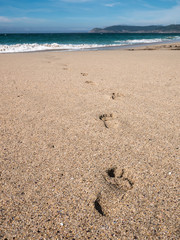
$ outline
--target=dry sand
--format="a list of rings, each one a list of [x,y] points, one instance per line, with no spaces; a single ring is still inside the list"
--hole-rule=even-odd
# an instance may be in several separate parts
[[[49,52],[0,55],[0,75],[1,87],[0,91],[1,175],[1,226],[0,239],[18,239],[93,239],[121,239],[180,239],[178,201],[179,167],[178,163],[180,127],[180,51],[161,50],[151,51],[138,51],[117,50],[113,51],[67,52]]]

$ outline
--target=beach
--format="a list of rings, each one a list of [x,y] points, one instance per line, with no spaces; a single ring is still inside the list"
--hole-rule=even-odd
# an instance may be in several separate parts
[[[179,188],[180,94],[180,42],[162,47],[146,46],[136,49],[93,51],[59,52],[45,52],[0,54],[0,79],[1,83],[0,94],[0,122],[1,200],[1,224],[0,239],[76,239],[128,240],[135,239],[180,239],[178,198]]]

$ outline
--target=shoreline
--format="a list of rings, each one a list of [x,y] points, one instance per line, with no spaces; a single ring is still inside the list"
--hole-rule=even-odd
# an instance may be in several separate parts
[[[163,50],[168,49],[175,50],[179,50],[180,46],[180,41],[178,40],[179,41],[173,40],[175,41],[168,41],[152,43],[133,44],[129,45],[116,46],[102,47],[87,48],[81,49],[52,49],[40,50],[17,52],[0,52],[0,54],[12,54],[21,53],[21,54],[25,53],[29,53],[46,52],[79,52],[93,51],[97,51],[116,50]]]

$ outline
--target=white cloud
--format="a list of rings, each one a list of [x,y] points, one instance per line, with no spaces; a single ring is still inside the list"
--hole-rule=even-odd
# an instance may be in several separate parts
[[[110,7],[114,7],[116,5],[113,3],[111,4],[106,4],[103,6]]]
[[[1,24],[6,23],[12,23],[10,24],[19,22],[28,23],[42,23],[47,21],[44,19],[37,18],[21,17],[14,17],[10,18],[2,16],[0,16],[0,24],[3,23]]]
[[[113,7],[117,5],[122,5],[122,3],[120,2],[114,2],[110,3],[104,4],[104,6],[109,7]]]
[[[176,24],[180,23],[180,5],[177,5],[169,9],[150,10],[137,11],[133,11],[128,14],[128,16],[119,17],[118,20],[119,21],[123,22],[123,24],[142,24],[140,25],[147,24],[165,24],[163,25],[178,23]],[[128,17],[131,16],[130,18]]]
[[[7,23],[11,22],[11,19],[8,18],[3,16],[0,16],[0,23]]]

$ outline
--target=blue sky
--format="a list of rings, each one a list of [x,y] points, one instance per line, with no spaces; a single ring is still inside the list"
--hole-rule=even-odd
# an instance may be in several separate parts
[[[143,25],[160,24],[164,25],[171,24],[180,24],[180,0],[150,0],[152,1],[144,0],[0,0],[0,32],[85,32],[95,27],[103,27],[122,24],[129,25]]]

